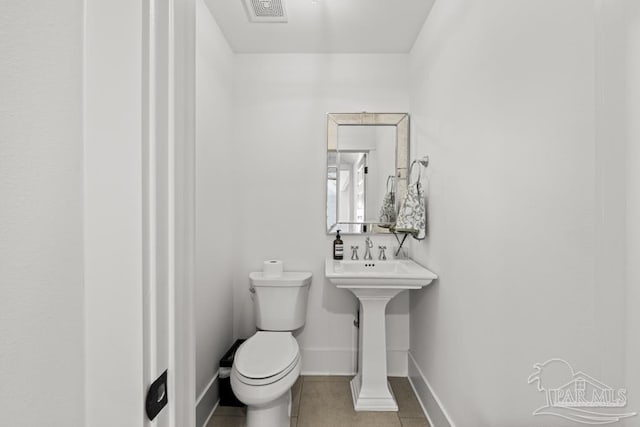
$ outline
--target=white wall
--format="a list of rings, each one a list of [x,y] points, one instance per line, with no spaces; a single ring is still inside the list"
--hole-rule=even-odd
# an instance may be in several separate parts
[[[623,369],[610,369],[624,366],[625,316],[625,249],[626,231],[625,216],[626,192],[625,173],[626,141],[625,118],[624,45],[622,37],[621,12],[622,1],[595,0],[594,4],[595,18],[595,97],[596,105],[595,188],[597,210],[595,236],[597,261],[595,267],[596,292],[595,297],[597,313],[607,314],[607,319],[596,324],[599,344],[608,350],[599,352],[603,372],[607,372],[608,383],[626,386]]]
[[[284,260],[286,269],[292,271],[312,271],[313,277],[310,292],[306,327],[297,335],[303,354],[304,372],[343,373],[354,371],[353,352],[357,342],[352,323],[357,304],[355,297],[345,290],[339,290],[324,279],[324,259],[331,255],[333,236],[325,235],[326,153],[326,113],[358,111],[406,112],[409,108],[407,80],[407,55],[370,55],[238,54],[235,59],[234,82],[234,178],[237,191],[232,207],[234,217],[233,234],[237,264],[235,269],[234,334],[244,338],[254,332],[253,308],[248,289],[248,273],[261,269],[263,259],[275,258]],[[408,347],[408,293],[395,299],[388,308],[390,333],[388,347],[405,351]],[[359,243],[362,256],[364,236],[345,240],[346,249],[355,241]],[[395,364],[406,371],[406,359],[400,353]],[[372,237],[376,246],[387,239],[389,247],[393,238]]]
[[[55,427],[79,426],[83,424],[83,364],[82,176],[82,1],[50,2],[2,1],[0,7],[0,154],[0,335],[0,424],[10,426],[45,425]]]
[[[233,341],[233,257],[232,244],[236,233],[234,223],[235,211],[231,202],[234,188],[232,178],[236,172],[233,167],[231,152],[232,148],[232,109],[233,53],[206,5],[200,0],[196,2],[196,285],[195,293],[196,351],[196,395],[201,397],[198,406],[198,426],[206,419],[217,399],[218,384],[211,382],[217,372],[218,362]]]
[[[543,395],[526,383],[533,364],[554,357],[564,358],[602,381],[622,386],[623,341],[621,332],[624,318],[621,266],[622,246],[608,237],[623,234],[619,225],[621,196],[611,192],[622,178],[618,172],[620,155],[606,148],[607,122],[596,122],[596,111],[607,103],[596,96],[594,3],[576,0],[537,2],[505,0],[437,2],[411,52],[411,111],[413,115],[412,157],[431,155],[427,184],[429,201],[430,236],[426,242],[412,245],[414,256],[441,276],[437,283],[411,295],[411,353],[453,421],[459,426],[546,426],[551,420],[531,416],[532,411],[543,404]],[[553,419],[554,425],[564,425],[561,419]],[[613,275],[606,269],[618,267]]]
[[[102,427],[119,425],[138,426],[144,423],[144,397],[148,384],[145,379],[145,361],[143,325],[145,318],[144,301],[143,240],[143,87],[143,4],[123,0],[109,1],[85,1],[84,66],[84,265],[85,392],[86,410],[83,426]]]
[[[624,29],[625,65],[626,73],[624,77],[626,98],[624,104],[626,108],[624,116],[627,146],[627,212],[627,257],[627,331],[626,372],[625,379],[629,392],[629,402],[628,407],[633,410],[640,410],[640,339],[640,313],[638,309],[640,305],[640,236],[640,123],[638,119],[640,115],[640,3],[634,0],[623,0],[620,14],[623,18],[623,25],[617,27]],[[629,426],[635,425],[630,421]]]

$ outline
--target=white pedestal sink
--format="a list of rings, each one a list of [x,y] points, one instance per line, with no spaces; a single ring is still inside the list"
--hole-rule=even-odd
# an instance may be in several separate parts
[[[350,383],[355,411],[397,411],[398,407],[387,380],[385,309],[387,304],[394,296],[407,289],[419,289],[427,285],[437,278],[435,274],[411,260],[363,261],[339,261],[328,258],[325,263],[325,276],[339,288],[349,289],[360,300],[360,340],[358,373]]]

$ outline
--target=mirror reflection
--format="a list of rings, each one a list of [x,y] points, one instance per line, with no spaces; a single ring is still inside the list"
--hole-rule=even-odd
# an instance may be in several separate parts
[[[331,233],[339,229],[344,233],[388,232],[388,227],[396,220],[398,184],[406,180],[406,175],[408,148],[408,117],[405,113],[393,114],[360,113],[362,114],[329,114],[327,161],[327,231]]]

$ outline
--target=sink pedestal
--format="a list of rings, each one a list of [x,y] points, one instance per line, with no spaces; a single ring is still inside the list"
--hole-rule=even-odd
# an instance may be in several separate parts
[[[351,388],[355,411],[398,411],[398,407],[387,379],[387,363],[385,310],[388,302],[404,289],[356,289],[350,289],[360,300],[359,350],[358,373],[351,382]]]
[[[350,290],[360,300],[359,354],[358,373],[350,383],[355,411],[398,411],[398,407],[387,379],[387,364],[385,310],[388,302],[402,291],[412,289],[420,289],[432,282],[438,276],[412,260],[365,261],[351,260],[353,261],[325,259],[325,275],[336,287]]]

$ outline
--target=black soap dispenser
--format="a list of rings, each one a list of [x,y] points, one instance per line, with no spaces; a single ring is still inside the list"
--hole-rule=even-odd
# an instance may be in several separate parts
[[[340,231],[338,228],[336,237],[333,243],[333,259],[336,260],[342,260],[343,258],[344,249],[344,245],[340,235]]]

